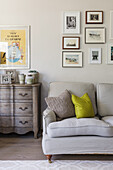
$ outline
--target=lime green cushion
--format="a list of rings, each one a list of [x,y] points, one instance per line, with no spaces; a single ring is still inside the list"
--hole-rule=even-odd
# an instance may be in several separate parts
[[[86,93],[81,97],[79,97],[72,94],[72,101],[74,105],[75,109],[75,113],[77,118],[86,118],[90,117],[90,118],[95,116],[92,104],[90,99],[87,93]]]

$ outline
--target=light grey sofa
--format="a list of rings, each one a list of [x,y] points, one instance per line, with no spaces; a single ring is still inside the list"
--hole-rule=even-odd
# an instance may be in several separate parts
[[[47,108],[44,112],[43,115],[43,133],[42,146],[43,152],[47,157],[49,161],[51,161],[51,157],[52,155],[63,154],[113,154],[113,84],[98,84],[96,88],[95,88],[93,84],[89,83],[66,82],[52,82],[54,83],[50,83],[50,87],[48,95],[50,97],[55,97],[60,95],[66,89],[73,93],[74,94],[80,97],[81,96],[85,93],[87,92],[92,102],[95,113],[95,117],[93,118],[86,118],[76,119],[76,117],[70,118],[65,119],[60,121],[57,121],[55,113]],[[95,99],[95,95],[96,93],[96,97]]]

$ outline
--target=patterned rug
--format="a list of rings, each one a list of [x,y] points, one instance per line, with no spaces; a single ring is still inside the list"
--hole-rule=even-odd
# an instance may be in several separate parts
[[[42,160],[40,161],[0,161],[0,170],[113,170],[113,161],[85,161],[63,160],[57,160],[53,161],[50,165],[46,160]]]

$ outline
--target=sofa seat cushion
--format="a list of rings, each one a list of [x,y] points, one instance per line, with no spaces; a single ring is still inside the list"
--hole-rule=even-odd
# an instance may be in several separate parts
[[[107,136],[113,136],[113,127],[108,123],[102,120],[99,120],[98,117],[93,117],[95,118],[80,118],[82,119],[73,118],[63,119],[65,120],[50,123],[47,128],[47,133],[49,137],[63,137],[68,136],[85,135],[90,135]]]

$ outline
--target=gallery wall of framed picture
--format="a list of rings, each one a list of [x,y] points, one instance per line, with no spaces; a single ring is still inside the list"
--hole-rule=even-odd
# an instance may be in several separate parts
[[[81,50],[81,42],[80,42],[84,37],[84,42],[82,41],[85,46],[87,45],[89,51],[88,54],[88,58],[89,64],[102,64],[102,51],[104,47],[104,44],[108,44],[107,48],[107,52],[106,56],[107,60],[107,64],[113,64],[113,43],[109,43],[113,38],[113,11],[110,11],[110,19],[109,17],[110,23],[110,31],[109,29],[110,35],[109,39],[108,41],[106,38],[107,26],[103,25],[104,23],[104,11],[100,10],[87,10],[85,11],[84,12],[84,17],[80,10],[78,11],[67,11],[63,12],[63,26],[62,45],[62,67],[65,68],[69,68],[73,67],[75,68],[79,67],[83,67],[83,61],[82,57],[85,52]],[[82,29],[84,29],[83,33],[81,35],[81,25],[83,18],[85,18],[85,24],[83,28],[82,26]],[[81,17],[82,14],[82,19]]]

